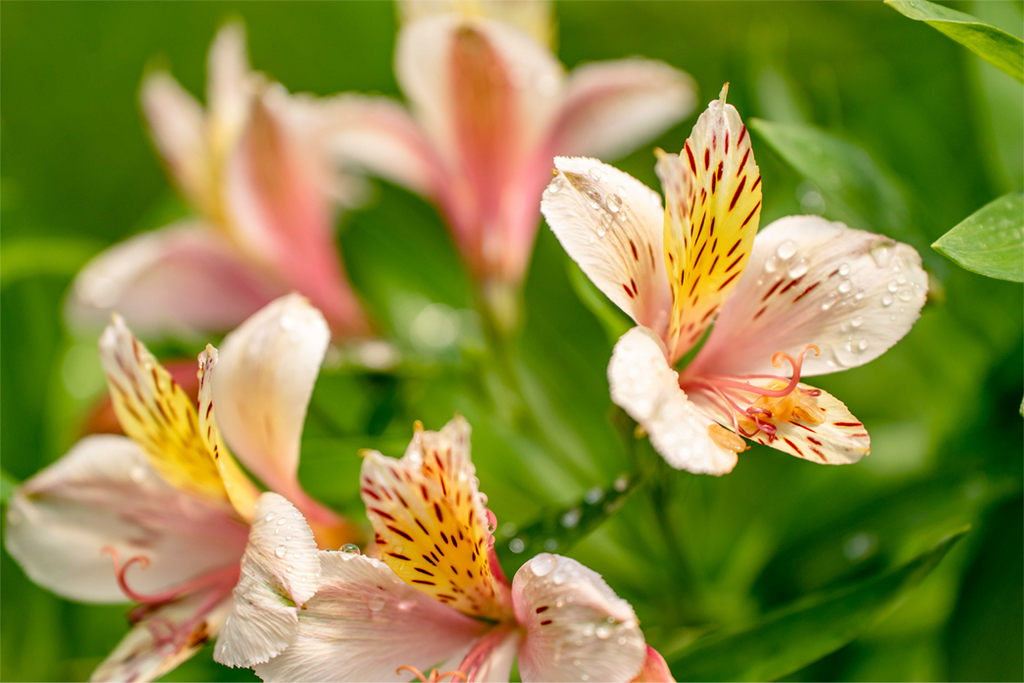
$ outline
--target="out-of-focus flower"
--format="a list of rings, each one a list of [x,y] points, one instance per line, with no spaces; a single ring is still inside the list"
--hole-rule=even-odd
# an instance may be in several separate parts
[[[664,130],[691,112],[695,100],[691,78],[662,62],[636,58],[583,65],[568,75],[549,49],[516,26],[489,17],[509,18],[505,3],[454,3],[407,4],[419,18],[402,26],[397,39],[394,71],[411,109],[386,98],[346,94],[322,102],[325,137],[345,169],[361,169],[403,185],[437,203],[461,253],[496,313],[508,308],[527,266],[539,220],[538,205],[555,154],[621,155]],[[434,14],[437,7],[455,7],[464,12]],[[529,3],[522,5],[535,20],[538,15]]]
[[[813,462],[840,464],[853,463],[869,452],[870,440],[864,427],[838,399],[799,380],[858,366],[879,356],[901,339],[916,321],[927,294],[927,278],[916,250],[880,235],[860,231],[813,216],[784,217],[757,233],[761,204],[761,181],[748,134],[735,108],[725,102],[727,87],[701,116],[680,155],[659,153],[658,171],[665,193],[665,211],[657,194],[627,174],[590,158],[556,158],[556,177],[545,191],[541,209],[564,248],[596,285],[638,324],[618,341],[608,371],[612,399],[640,423],[659,452],[674,467],[700,473],[722,474],[731,471],[748,438]],[[703,346],[681,374],[672,368],[700,339],[717,315],[717,322]]]
[[[572,559],[546,553],[534,557],[519,570],[510,586],[493,553],[494,516],[486,507],[470,457],[469,424],[458,416],[439,432],[418,430],[402,460],[367,451],[361,471],[361,493],[375,531],[380,560],[353,552],[321,552],[315,573],[300,577],[317,586],[315,594],[298,612],[297,622],[281,627],[270,621],[233,619],[215,649],[215,660],[234,666],[252,666],[265,681],[407,681],[406,668],[424,670],[443,661],[440,671],[454,670],[468,681],[507,681],[514,657],[524,681],[629,681],[641,673],[657,674],[660,657],[646,646],[633,609],[607,586],[600,576]],[[236,590],[236,608],[259,610],[280,603],[279,591],[272,581],[241,582]],[[289,634],[293,640],[280,654],[262,646],[266,631]]]
[[[274,298],[296,289],[305,295],[325,314],[336,337],[358,336],[367,333],[366,317],[345,278],[334,239],[333,200],[354,195],[353,180],[332,172],[307,118],[310,112],[278,85],[249,69],[242,26],[230,23],[219,32],[209,51],[207,111],[166,72],[154,72],[145,78],[140,96],[153,138],[175,183],[198,216],[134,237],[102,253],[86,266],[74,283],[68,306],[68,318],[78,326],[100,325],[115,310],[122,314],[142,335],[191,334],[228,331]]]
[[[129,617],[134,627],[92,677],[97,680],[152,680],[180,664],[219,632],[228,614],[248,536],[252,560],[270,571],[287,571],[275,561],[275,547],[306,553],[315,561],[316,541],[295,506],[302,508],[322,547],[332,547],[357,539],[353,527],[308,497],[298,484],[295,471],[305,408],[330,336],[322,316],[295,294],[270,304],[224,341],[222,355],[210,345],[200,356],[199,409],[118,317],[105,331],[100,342],[101,356],[118,419],[127,436],[99,435],[84,438],[64,457],[15,490],[7,512],[6,547],[33,581],[69,599],[98,603],[137,602]],[[269,486],[285,495],[261,494],[238,466],[225,443],[231,443],[239,458]],[[295,586],[298,602],[304,594]]]

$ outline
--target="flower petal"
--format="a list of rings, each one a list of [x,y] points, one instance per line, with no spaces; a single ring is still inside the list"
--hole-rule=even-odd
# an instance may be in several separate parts
[[[553,39],[555,29],[552,14],[552,2],[548,0],[521,0],[493,2],[489,0],[467,2],[463,0],[400,0],[397,4],[401,23],[408,23],[439,14],[460,12],[467,16],[482,16],[515,26],[535,39],[539,44],[550,45]]]
[[[697,342],[733,289],[746,265],[758,225],[761,203],[760,173],[753,156],[749,135],[735,108],[725,102],[728,84],[718,99],[712,102],[698,120],[680,155],[661,154],[657,168],[666,196],[665,251],[673,295],[673,307],[668,339],[670,361],[677,361]]]
[[[601,291],[639,324],[658,330],[665,328],[671,303],[663,253],[663,213],[660,197],[653,191],[626,173],[593,159],[557,157],[555,161],[557,175],[543,195],[541,209],[549,225],[567,252]]]
[[[425,670],[466,649],[486,626],[467,617],[414,589],[400,579],[382,562],[364,556],[333,552],[320,552],[322,574],[317,593],[298,614],[298,633],[284,653],[254,668],[264,681],[407,681],[408,674],[397,674],[396,667],[406,664]]]
[[[213,372],[218,360],[217,349],[208,344],[206,349],[199,357],[199,377],[198,400],[199,431],[207,447],[212,454],[226,493],[236,512],[247,522],[251,522],[260,492],[242,471],[224,442],[216,425],[212,396],[212,382]]]
[[[647,648],[647,656],[641,671],[633,680],[635,682],[658,683],[676,683],[663,657],[655,649],[648,645]]]
[[[565,101],[554,125],[551,147],[561,154],[576,154],[613,159],[631,151],[656,136],[687,116],[693,110],[696,100],[694,83],[688,75],[662,62],[638,58],[583,64],[572,71],[566,85]]]
[[[612,401],[621,407],[646,430],[654,447],[672,467],[693,472],[719,475],[731,472],[737,461],[736,453],[720,446],[710,438],[708,430],[715,422],[700,411],[679,386],[678,375],[667,363],[664,346],[652,331],[643,327],[636,327],[624,334],[616,344],[608,370]]]
[[[330,340],[330,332],[322,314],[300,295],[292,294],[277,299],[259,311],[226,337],[221,345],[216,373],[213,378],[213,393],[217,406],[217,423],[225,440],[241,462],[267,485],[290,498],[298,487],[297,476],[302,431],[311,395]]]
[[[7,549],[34,582],[71,600],[118,603],[129,601],[118,585],[112,558],[101,550],[109,546],[123,559],[144,555],[150,562],[148,569],[130,568],[126,578],[133,590],[143,593],[159,593],[238,562],[244,549],[246,527],[220,505],[187,496],[164,482],[135,442],[121,436],[100,435],[83,438],[65,456],[16,488],[7,512],[5,542]]]
[[[212,452],[200,435],[197,412],[192,401],[144,345],[135,338],[120,316],[115,315],[99,340],[100,354],[115,412],[126,435],[142,447],[154,469],[171,485],[195,496],[227,502],[228,498]]]
[[[778,374],[771,364],[772,355],[781,350],[795,356],[808,343],[821,348],[821,356],[806,355],[801,370],[802,377],[825,374],[866,363],[880,356],[906,334],[918,318],[927,295],[928,281],[918,253],[911,247],[877,234],[854,230],[814,215],[782,218],[758,233],[749,267],[687,374],[713,373],[733,375],[752,374]]]
[[[403,459],[395,460],[374,452],[365,453],[361,473],[361,493],[384,560],[398,576],[412,586],[463,613],[483,618],[500,619],[507,614],[506,589],[493,575],[489,557],[493,541],[486,511],[470,457],[469,425],[461,416],[457,416],[439,432],[417,430]]]
[[[240,580],[234,590],[231,612],[216,646],[215,661],[233,667],[248,667],[269,661],[288,647],[297,632],[299,610],[315,594],[320,574],[320,555],[311,531],[297,509],[282,496],[268,492],[260,496],[245,553],[242,559]]]
[[[247,53],[245,29],[243,23],[235,21],[227,24],[220,29],[211,44],[207,60],[207,101],[209,106],[212,144],[222,150],[232,145],[244,125],[249,113],[250,102],[256,91],[257,78],[251,70]]]
[[[232,234],[250,257],[277,271],[288,284],[309,297],[331,322],[339,335],[358,335],[367,332],[367,324],[360,305],[347,283],[333,237],[333,219],[323,166],[315,162],[284,123],[286,118],[280,110],[287,105],[287,96],[278,89],[271,89],[252,101],[250,114],[241,138],[228,157],[225,170],[225,200],[228,223]]]
[[[257,270],[223,237],[204,224],[180,223],[156,231],[140,234],[103,252],[88,263],[75,279],[68,299],[67,314],[70,324],[79,328],[98,329],[108,322],[112,312],[120,312],[143,336],[193,337],[207,331],[224,331],[232,328],[275,297],[285,293],[284,287]]]
[[[543,553],[521,566],[513,581],[513,598],[517,621],[528,631],[519,651],[519,668],[523,681],[629,681],[641,671],[647,652],[645,642],[632,607],[611,590],[600,575],[570,558]]]
[[[203,112],[200,103],[177,83],[167,72],[157,71],[147,76],[143,82],[141,92],[141,102],[154,143],[167,165],[175,181],[190,202],[204,211],[212,211],[215,199],[210,194],[211,185],[209,152],[205,135]]]
[[[222,628],[231,601],[225,599],[210,604],[217,597],[209,592],[199,592],[161,606],[146,614],[129,632],[91,675],[90,681],[150,681],[162,676],[193,656]]]

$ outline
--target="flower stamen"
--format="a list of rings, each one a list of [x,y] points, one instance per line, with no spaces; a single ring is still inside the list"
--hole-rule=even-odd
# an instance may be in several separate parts
[[[230,566],[196,578],[178,586],[162,592],[153,594],[145,594],[137,592],[127,585],[126,574],[129,567],[136,563],[144,570],[148,568],[151,562],[146,555],[134,555],[122,564],[119,554],[113,546],[105,546],[100,549],[100,554],[110,554],[112,558],[117,581],[123,593],[130,599],[143,605],[158,605],[169,602],[189,592],[199,589],[223,584],[230,589],[238,579],[239,566]]]
[[[404,670],[408,671],[414,675],[417,679],[423,683],[435,683],[446,677],[451,676],[453,680],[449,683],[454,683],[455,676],[461,677],[462,681],[467,681],[466,677],[461,671],[454,670],[440,674],[436,668],[432,669],[428,676],[424,677],[423,673],[418,669],[409,665],[404,665],[396,668],[396,674],[400,674]]]

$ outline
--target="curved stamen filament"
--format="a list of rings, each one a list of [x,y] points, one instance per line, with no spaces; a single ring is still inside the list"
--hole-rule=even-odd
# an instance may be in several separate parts
[[[797,359],[784,352],[778,352],[773,355],[772,360],[773,367],[781,367],[783,361],[790,363],[792,370],[792,376],[784,387],[777,389],[770,389],[755,386],[746,382],[737,381],[726,376],[716,375],[711,376],[711,382],[720,387],[730,388],[767,397],[783,397],[788,395],[796,388],[800,381],[802,364],[805,354],[810,350],[814,351],[815,356],[820,355],[820,350],[816,345],[808,344],[799,353]],[[781,379],[769,375],[750,375],[749,378],[762,378]]]
[[[461,677],[462,681],[467,681],[466,677],[462,672],[455,670],[443,673],[438,673],[437,669],[432,670],[428,677],[424,677],[423,673],[418,669],[409,665],[404,665],[396,668],[396,674],[400,674],[404,670],[408,671],[414,675],[421,683],[436,682],[446,677],[451,676],[454,683],[455,676]]]
[[[134,563],[138,563],[143,570],[149,567],[150,559],[144,555],[132,556],[122,564],[117,550],[111,546],[105,546],[100,549],[100,554],[110,554],[112,558],[117,581],[122,591],[130,599],[136,602],[147,605],[154,605],[168,602],[175,599],[188,592],[207,587],[223,584],[233,586],[239,573],[239,567],[235,565],[211,572],[207,574],[165,591],[153,594],[145,594],[134,591],[127,585],[126,576],[127,569]]]

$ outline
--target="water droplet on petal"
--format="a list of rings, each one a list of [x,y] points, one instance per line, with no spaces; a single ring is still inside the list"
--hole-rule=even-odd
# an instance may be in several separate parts
[[[773,273],[777,270],[778,266],[778,261],[777,257],[773,255],[765,261],[764,268],[767,273]]]
[[[561,191],[563,187],[564,181],[562,180],[562,176],[559,175],[551,181],[546,190],[551,194],[555,194]]]
[[[897,282],[894,280],[887,283],[887,288],[890,293],[895,293],[899,287]]]
[[[352,543],[348,543],[340,546],[340,552],[345,553],[351,555],[360,555],[360,550],[358,546]]]
[[[869,345],[869,341],[865,338],[861,338],[857,344],[857,349],[861,352],[866,351]]]
[[[285,523],[286,525],[286,519],[282,518],[280,519],[278,519],[277,524],[279,526],[283,526]]]
[[[268,513],[264,518],[266,522],[270,522],[271,521],[276,517],[276,513]]]
[[[838,287],[838,292],[845,294],[850,292],[853,288],[853,284],[851,280],[847,279],[843,279],[840,283]]]
[[[551,578],[552,582],[556,585],[560,585],[564,584],[567,579],[567,577],[564,571],[559,569],[553,573]]]
[[[804,259],[800,259],[791,264],[788,270],[789,276],[794,279],[799,278],[806,274],[809,268],[808,260]]]
[[[893,302],[893,298],[891,294],[885,293],[882,297],[881,302],[884,308],[890,306]]]
[[[606,201],[606,207],[610,213],[617,213],[620,211],[623,202],[621,197],[617,194],[611,194]]]
[[[909,302],[913,297],[912,292],[908,289],[904,289],[899,292],[898,297],[901,301],[905,302]]]
[[[851,325],[855,328],[860,327],[863,323],[863,316],[855,316],[851,321]]]
[[[821,308],[824,312],[828,310],[835,304],[839,297],[834,291],[825,296],[822,301]]]
[[[840,276],[844,277],[848,276],[851,270],[849,263],[842,263],[839,267],[838,272]]]
[[[886,241],[882,241],[871,248],[871,254],[873,259],[878,267],[887,267],[891,259],[893,251],[892,248],[892,242]]]
[[[376,612],[382,610],[386,603],[386,599],[382,596],[375,596],[369,600],[368,604],[368,608],[372,611]]]
[[[275,550],[275,553],[278,558],[284,558],[287,554],[287,547],[283,545],[279,545]]]
[[[131,468],[129,475],[132,481],[137,484],[141,484],[147,477],[147,473],[146,468],[141,465],[138,465]]]
[[[796,254],[797,248],[795,242],[792,240],[787,239],[780,243],[776,251],[777,257],[783,260],[788,260]]]
[[[602,625],[597,627],[595,634],[599,639],[604,640],[610,637],[612,629],[604,625]]]
[[[556,563],[555,558],[549,555],[540,555],[530,562],[530,568],[535,575],[539,577],[545,576],[551,572],[554,568]]]

